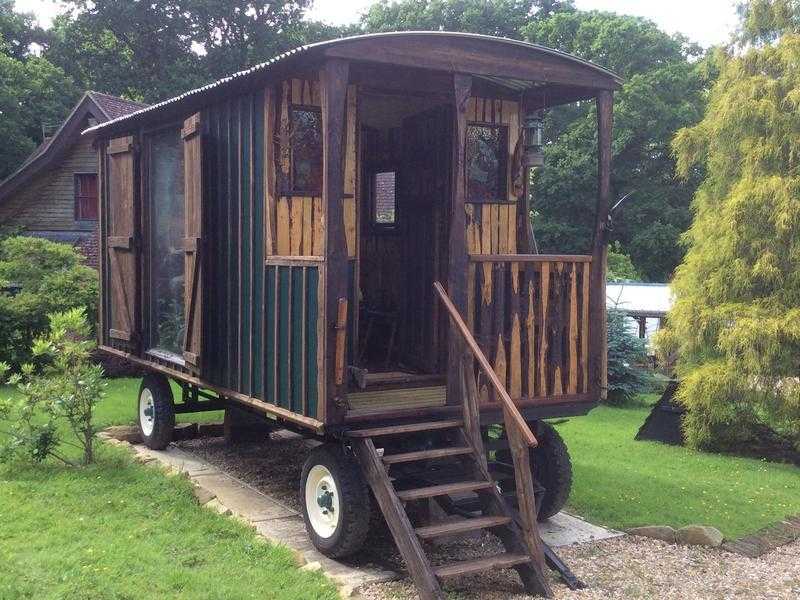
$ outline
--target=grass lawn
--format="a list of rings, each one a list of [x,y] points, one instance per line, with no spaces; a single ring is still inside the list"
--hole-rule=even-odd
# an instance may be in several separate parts
[[[653,442],[634,442],[634,437],[650,410],[649,405],[625,408],[599,407],[585,417],[572,419],[557,426],[568,446],[574,464],[574,479],[570,508],[591,521],[618,528],[646,525],[671,525],[676,527],[697,523],[715,526],[729,538],[738,537],[790,515],[800,514],[800,469],[794,466],[722,455],[708,454]]]
[[[289,550],[266,543],[244,525],[197,506],[187,479],[164,476],[158,469],[135,464],[127,451],[100,444],[98,464],[87,468],[66,468],[50,464],[33,467],[0,467],[0,600],[31,598],[42,599],[108,600],[150,598],[227,599],[264,598],[294,600],[332,600],[339,597],[334,587],[318,573],[299,571]],[[127,423],[133,419],[138,381],[120,380],[111,383],[109,395],[99,412],[100,423]],[[0,388],[0,394],[10,393],[9,388]]]

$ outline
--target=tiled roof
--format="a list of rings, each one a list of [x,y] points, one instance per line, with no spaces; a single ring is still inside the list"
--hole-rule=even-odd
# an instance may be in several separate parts
[[[104,113],[108,120],[119,118],[148,106],[147,104],[129,100],[103,93],[89,90],[88,94],[103,113]]]

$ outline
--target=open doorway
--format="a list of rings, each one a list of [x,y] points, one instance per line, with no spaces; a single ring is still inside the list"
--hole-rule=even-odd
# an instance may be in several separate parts
[[[447,280],[448,203],[450,184],[451,108],[432,97],[365,93],[360,96],[362,208],[359,287],[361,295],[359,323],[358,365],[373,383],[439,382],[446,369],[446,320],[434,299],[432,285],[435,279]]]

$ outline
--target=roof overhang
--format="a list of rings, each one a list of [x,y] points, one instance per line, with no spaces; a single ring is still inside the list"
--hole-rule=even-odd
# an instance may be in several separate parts
[[[245,93],[269,81],[286,77],[298,71],[307,70],[330,58],[342,58],[353,62],[383,67],[390,65],[441,73],[461,73],[473,75],[478,80],[520,94],[541,94],[543,104],[555,105],[593,97],[601,90],[614,90],[620,87],[623,80],[610,71],[583,59],[539,45],[503,38],[467,33],[437,32],[390,32],[349,37],[302,46],[248,69],[130,114],[88,129],[83,133],[96,133],[107,136],[130,131],[155,122],[177,119],[236,93]]]

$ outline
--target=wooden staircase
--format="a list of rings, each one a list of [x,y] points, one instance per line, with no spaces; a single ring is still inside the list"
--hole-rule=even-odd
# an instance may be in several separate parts
[[[529,448],[536,445],[536,439],[497,377],[441,285],[437,281],[435,288],[465,344],[459,370],[464,401],[462,418],[403,423],[348,431],[347,436],[402,556],[423,600],[444,600],[441,582],[448,577],[490,570],[514,568],[518,573],[527,592],[552,598],[545,566],[544,547],[538,533]],[[514,462],[518,507],[515,512],[505,501],[488,469],[480,428],[477,391],[474,376],[475,360],[493,386],[503,408],[510,452]],[[423,543],[439,537],[469,532],[486,529],[500,538],[506,552],[475,559],[434,566],[425,552]],[[453,506],[453,496],[477,494],[479,514],[461,512],[461,518],[414,527],[406,509],[420,501],[432,499],[444,507]],[[448,481],[426,481],[425,472],[434,472],[437,464],[444,466],[437,472],[452,475]],[[436,447],[405,449],[402,443],[415,436]],[[406,476],[415,466],[419,467],[417,476]]]
[[[544,570],[543,552],[529,548],[510,508],[503,499],[485,465],[485,459],[480,450],[471,445],[461,420],[423,422],[350,431],[351,444],[402,556],[423,600],[444,599],[440,582],[449,577],[502,568],[513,568],[517,570],[527,591],[549,597],[551,593]],[[488,529],[502,541],[505,552],[476,559],[433,566],[424,549],[423,542],[446,536]],[[482,509],[479,516],[471,516],[415,527],[405,509],[409,504],[424,500],[447,501],[451,496],[476,493]],[[458,481],[413,487],[397,485],[399,480],[391,476],[391,469],[396,466],[413,466],[418,463],[430,468],[440,461],[458,461],[463,477]],[[410,432],[443,432],[435,438],[444,444],[440,447],[410,452],[387,453],[378,451]]]

